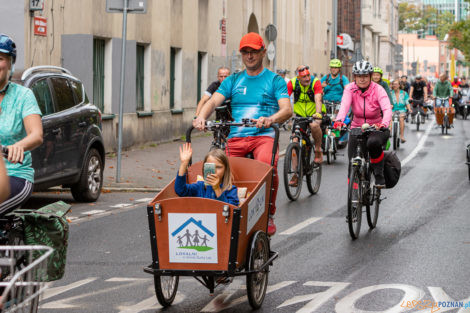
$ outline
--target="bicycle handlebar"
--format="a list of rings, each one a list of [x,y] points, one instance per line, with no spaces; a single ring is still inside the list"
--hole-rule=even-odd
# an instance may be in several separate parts
[[[9,151],[8,147],[0,145],[1,151],[2,154],[4,158],[8,158]],[[23,162],[18,162],[19,164],[23,164]]]
[[[214,131],[222,126],[246,127],[256,127],[256,122],[254,122],[248,118],[243,118],[241,122],[216,121],[206,121],[205,129],[210,131]],[[279,141],[280,132],[279,130],[279,126],[277,123],[273,123],[270,127],[265,128],[273,128],[275,135],[273,145],[272,155],[271,166],[274,166],[275,158]],[[186,132],[186,142],[191,144],[191,134],[194,128],[192,125],[191,125]]]

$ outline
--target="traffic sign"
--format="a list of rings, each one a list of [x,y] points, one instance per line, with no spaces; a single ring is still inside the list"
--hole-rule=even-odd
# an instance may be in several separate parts
[[[270,41],[272,41],[276,40],[277,36],[277,29],[275,25],[274,24],[270,24],[266,26],[265,34],[266,38]]]
[[[30,0],[29,3],[30,3],[29,8],[30,11],[39,11],[43,10],[44,6],[44,0]]]
[[[268,60],[272,61],[274,58],[276,53],[275,52],[275,47],[273,42],[270,42],[267,48],[267,54]]]
[[[342,35],[337,35],[337,39],[336,42],[338,46],[342,46],[344,42],[344,39]]]
[[[127,7],[128,13],[138,13],[145,14],[147,10],[147,0],[126,0],[128,1],[128,5]],[[122,13],[124,9],[124,6],[125,0],[106,0],[106,12],[109,13]]]

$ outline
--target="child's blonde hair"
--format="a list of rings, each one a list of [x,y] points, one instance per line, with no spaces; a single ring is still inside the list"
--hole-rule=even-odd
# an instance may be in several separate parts
[[[230,190],[232,187],[233,178],[231,172],[230,166],[228,158],[223,150],[219,149],[216,148],[209,151],[209,153],[205,156],[204,161],[205,164],[206,162],[208,157],[210,156],[214,158],[223,164],[225,168],[225,171],[222,180],[222,192],[226,190]]]

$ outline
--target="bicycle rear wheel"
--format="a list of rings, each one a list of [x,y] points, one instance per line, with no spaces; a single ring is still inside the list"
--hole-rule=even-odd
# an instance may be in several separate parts
[[[352,238],[353,239],[357,239],[359,235],[360,231],[362,216],[362,205],[361,201],[362,189],[361,182],[359,178],[359,172],[357,168],[352,168],[350,172],[349,182],[348,187],[347,220],[348,224],[349,232]]]
[[[378,218],[380,201],[380,189],[375,188],[377,187],[371,187],[373,188],[368,190],[370,191],[369,192],[368,204],[366,205],[367,221],[370,229],[374,229],[376,226]],[[372,194],[369,193],[372,190]]]
[[[314,154],[312,149],[311,148],[306,158],[306,162],[309,166],[308,170],[306,173],[306,178],[307,186],[309,191],[312,195],[316,194],[319,190],[321,182],[322,171],[322,167],[321,164],[315,163],[314,160]]]
[[[299,196],[301,191],[303,178],[303,174],[301,154],[301,149],[299,143],[295,142],[291,142],[287,148],[284,160],[284,184],[286,193],[288,198],[293,201],[297,200]],[[295,177],[297,177],[297,184],[290,184],[295,181]],[[296,165],[294,169],[293,165],[293,161],[296,160]]]

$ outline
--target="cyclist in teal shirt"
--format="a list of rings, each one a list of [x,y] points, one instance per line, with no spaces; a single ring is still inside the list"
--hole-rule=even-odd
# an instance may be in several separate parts
[[[233,127],[230,132],[227,152],[230,156],[243,157],[251,151],[255,159],[270,164],[273,145],[273,131],[269,128],[272,123],[282,123],[292,116],[292,111],[287,90],[287,85],[282,77],[263,67],[263,60],[266,54],[265,43],[259,34],[251,32],[242,37],[239,48],[246,70],[230,76],[224,80],[219,88],[203,108],[198,116],[193,122],[193,126],[200,130],[204,129],[205,120],[226,98],[231,98],[232,116],[236,122],[241,122],[241,118],[248,118],[256,121],[256,128],[246,127]],[[267,233],[271,236],[277,231],[273,218],[276,210],[275,203],[279,181],[277,173],[278,152],[275,158],[274,166],[273,191],[270,208]]]
[[[340,73],[342,65],[342,62],[338,59],[332,59],[330,62],[330,74],[325,75],[321,79],[323,90],[323,100],[334,102],[341,102],[342,97],[345,86],[350,83],[349,82],[348,78]]]
[[[10,186],[10,194],[7,200],[0,204],[0,215],[7,213],[13,209],[20,206],[27,201],[32,192],[32,187],[34,180],[34,171],[30,151],[41,144],[43,140],[43,134],[40,110],[33,92],[27,88],[11,82],[10,80],[13,72],[16,59],[16,45],[10,37],[0,33],[0,100],[1,104],[0,111],[0,145],[8,147],[9,153],[5,163]]]

